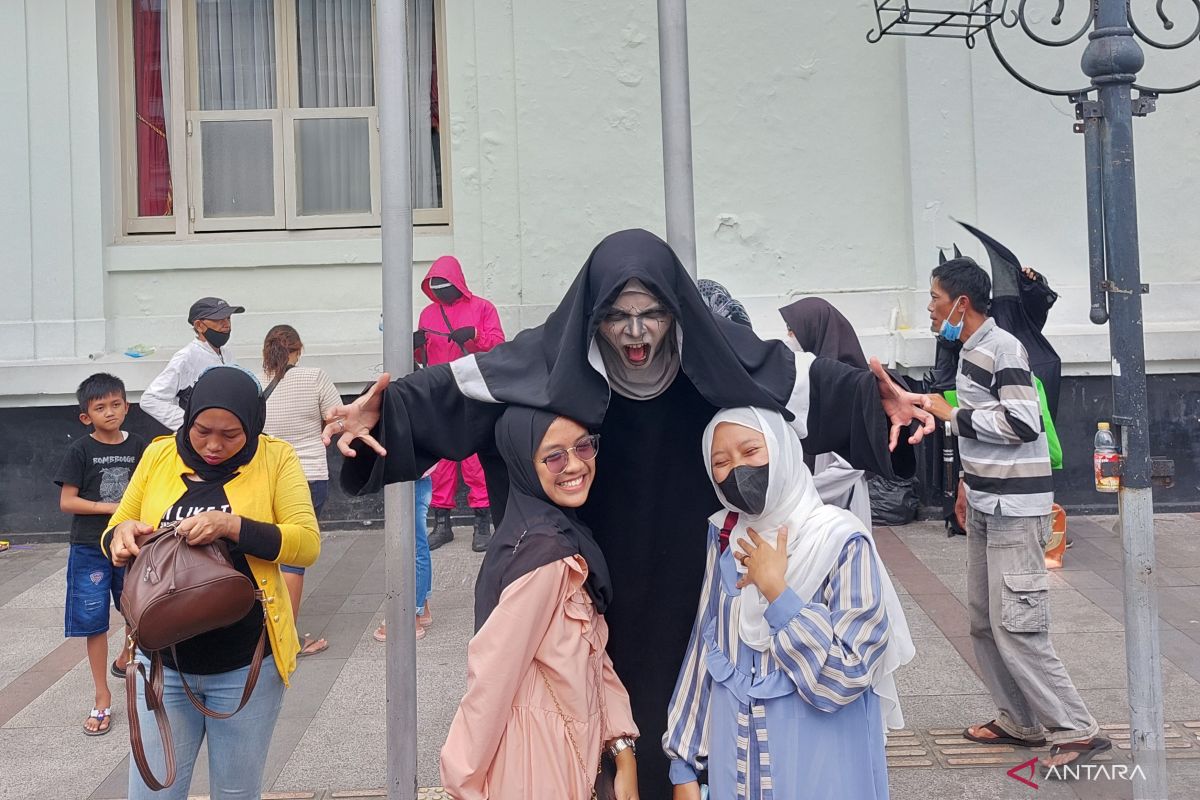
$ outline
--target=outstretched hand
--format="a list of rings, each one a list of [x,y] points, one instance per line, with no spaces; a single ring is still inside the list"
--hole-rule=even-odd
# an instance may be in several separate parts
[[[916,422],[921,423],[907,439],[910,445],[917,445],[926,434],[932,434],[935,429],[935,418],[925,407],[925,395],[909,392],[898,385],[886,372],[877,358],[871,357],[870,368],[877,381],[881,403],[890,422],[889,451],[893,451],[898,443],[901,430]]]
[[[383,394],[391,380],[389,373],[382,373],[370,389],[350,404],[333,406],[326,414],[322,440],[327,447],[336,435],[338,450],[346,457],[352,458],[357,455],[351,445],[356,439],[360,439],[380,456],[386,456],[386,451],[369,432],[378,424],[381,414]]]

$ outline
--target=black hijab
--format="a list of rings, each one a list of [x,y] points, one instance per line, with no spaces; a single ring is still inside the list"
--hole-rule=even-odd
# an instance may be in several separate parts
[[[638,278],[672,314],[682,334],[681,370],[705,399],[716,408],[753,406],[780,411],[790,420],[793,415],[784,408],[796,382],[795,358],[782,342],[760,340],[748,327],[714,316],[668,244],[647,230],[633,229],[610,234],[597,245],[562,300],[543,325],[523,331],[512,340],[474,358],[486,395],[483,399],[552,410],[595,430],[603,420],[611,392],[604,376],[588,363],[589,350],[604,314],[629,280]]]
[[[543,490],[535,468],[534,455],[557,415],[526,407],[509,405],[495,426],[496,445],[508,468],[509,492],[503,520],[494,533],[478,575],[475,590],[475,628],[480,629],[497,604],[504,589],[520,577],[540,567],[563,558],[581,555],[589,567],[585,586],[598,612],[604,613],[613,595],[607,563],[591,532],[576,516],[574,510],[563,509],[553,504]]]
[[[867,370],[868,364],[853,326],[844,315],[824,299],[811,297],[798,300],[778,310],[804,351],[819,357],[831,358]]]
[[[177,450],[184,463],[205,481],[217,481],[230,477],[242,466],[249,463],[254,457],[265,422],[265,403],[261,397],[259,386],[254,377],[238,367],[218,366],[205,371],[193,386],[185,412],[184,422],[176,433]],[[189,433],[199,413],[212,408],[227,410],[238,418],[246,435],[246,441],[241,450],[220,464],[210,465],[192,448]]]

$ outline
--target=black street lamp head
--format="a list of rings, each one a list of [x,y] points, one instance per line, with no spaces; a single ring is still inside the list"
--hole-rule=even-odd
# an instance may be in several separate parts
[[[1195,16],[1194,24],[1182,26],[1165,9],[1164,2],[1132,4],[1126,0],[1116,0],[1111,11],[1104,0],[1062,0],[873,0],[877,24],[866,33],[868,42],[877,43],[885,36],[901,36],[960,39],[971,49],[982,35],[987,41],[1001,65],[1020,83],[1040,93],[1064,97],[1083,96],[1110,82],[1126,83],[1146,94],[1158,95],[1184,92],[1200,86],[1200,79],[1181,85],[1161,87],[1135,83],[1136,75],[1145,62],[1140,45],[1163,51],[1179,50],[1200,40],[1200,1],[1180,4]],[[1018,29],[1028,40],[1045,47],[1063,48],[1081,41],[1086,35],[1090,39],[1082,61],[1083,72],[1093,80],[1090,86],[1058,88],[1039,84],[1018,70],[1005,51],[1002,29]],[[1047,24],[1056,32],[1069,11],[1083,14],[1083,23],[1062,34],[1046,34]],[[1155,24],[1165,33],[1185,31],[1170,41],[1151,34]],[[1103,11],[1114,16],[1101,24],[1096,19]],[[1157,19],[1148,21],[1152,9]]]

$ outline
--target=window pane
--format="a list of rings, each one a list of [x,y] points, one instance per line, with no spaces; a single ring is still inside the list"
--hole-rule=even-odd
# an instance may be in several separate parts
[[[203,186],[203,208],[205,217],[273,216],[275,212],[272,122],[268,120],[239,120],[235,121],[201,121]]]
[[[411,109],[410,123],[411,139],[412,201],[414,208],[440,208],[442,204],[440,151],[440,120],[436,63],[434,15],[434,0],[410,0],[409,55],[409,86]]]
[[[374,106],[372,12],[370,0],[297,0],[298,55],[300,86],[300,105],[307,108],[352,107]]]
[[[275,17],[274,0],[196,0],[200,110],[264,109],[277,107],[276,78]]]
[[[369,119],[361,118],[325,118],[296,120],[297,183],[298,187],[297,207],[299,215],[359,213],[371,213],[371,193]]]
[[[132,0],[135,109],[135,130],[137,173],[137,216],[172,216],[173,208],[167,126],[167,113],[169,109],[169,69],[166,9],[163,0]]]

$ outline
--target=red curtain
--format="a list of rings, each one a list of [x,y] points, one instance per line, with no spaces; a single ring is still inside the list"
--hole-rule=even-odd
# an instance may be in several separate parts
[[[138,215],[152,217],[173,214],[173,203],[168,145],[162,87],[162,25],[161,0],[131,0],[133,4],[133,34],[136,104],[136,124]]]

